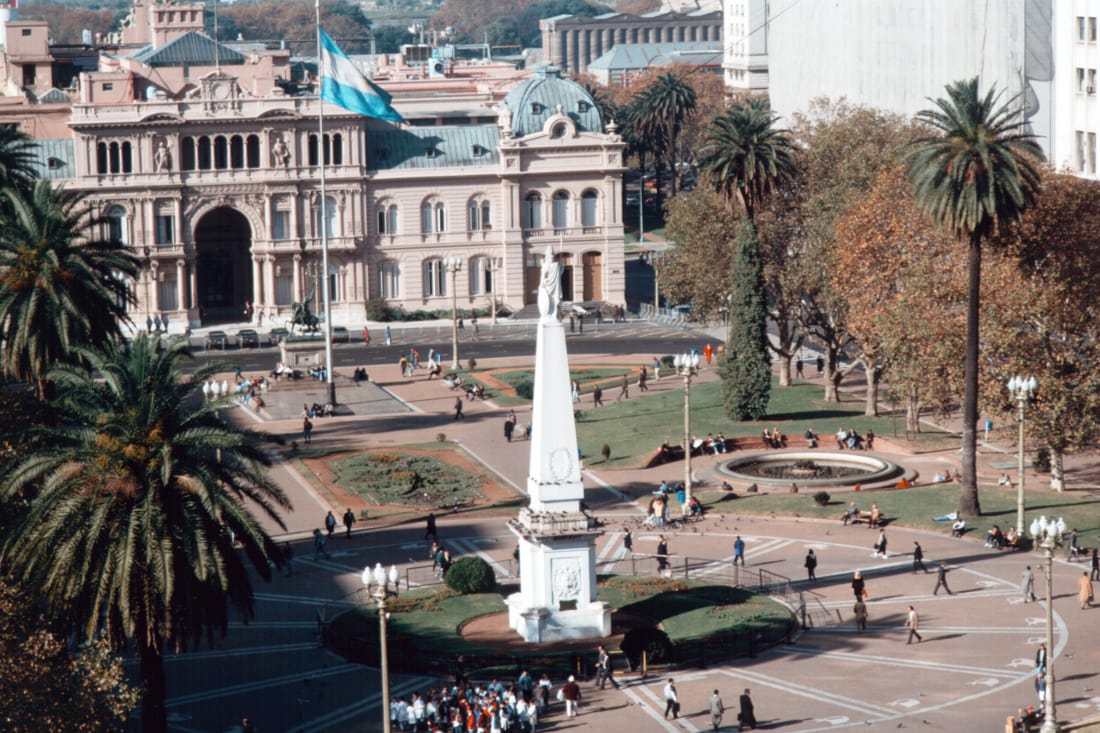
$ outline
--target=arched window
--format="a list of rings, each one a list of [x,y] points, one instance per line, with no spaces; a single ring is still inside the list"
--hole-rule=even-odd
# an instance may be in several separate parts
[[[598,226],[598,195],[596,191],[589,189],[583,192],[581,199],[581,223],[583,227],[594,227]]]
[[[341,302],[340,284],[341,280],[338,267],[334,265],[330,265],[328,279],[329,296],[330,302]]]
[[[225,136],[220,135],[215,137],[214,142],[214,168],[218,170],[223,170],[227,168],[229,163],[228,148],[228,142]]]
[[[253,134],[248,136],[246,142],[246,163],[248,168],[260,168],[260,141],[259,136]]]
[[[565,228],[569,226],[569,210],[570,198],[568,192],[560,191],[553,195],[552,218],[552,224],[555,229]]]
[[[195,141],[193,137],[184,137],[181,141],[181,170],[194,170],[196,164]]]
[[[380,279],[379,288],[379,296],[385,299],[400,298],[400,265],[396,262],[382,262],[379,268],[379,275]]]
[[[446,213],[445,206],[442,202],[430,200],[424,202],[421,207],[421,231],[423,234],[442,233],[446,231]]]
[[[244,158],[244,139],[239,135],[233,135],[230,140],[230,167],[233,169],[242,169],[245,167]]]
[[[111,142],[108,149],[109,161],[109,173],[118,173],[120,166],[120,153],[119,144],[116,142]]]
[[[307,146],[308,164],[311,166],[317,166],[319,161],[318,141],[318,137],[315,133],[308,136]]]
[[[390,201],[383,201],[378,204],[376,213],[377,217],[377,227],[379,235],[394,235],[398,233],[398,208],[397,204]]]
[[[337,133],[332,136],[332,165],[343,165],[342,144],[342,134]]]
[[[198,168],[201,170],[209,170],[212,166],[212,150],[211,141],[208,136],[203,136],[198,139]]]
[[[125,209],[120,206],[111,206],[106,213],[106,225],[104,234],[107,241],[118,244],[128,244],[127,217]]]
[[[107,144],[103,142],[99,142],[96,147],[97,161],[97,172],[100,174],[105,174],[109,172],[108,153],[108,149]]]
[[[320,221],[323,215],[326,223],[325,232],[325,237],[335,237],[340,236],[340,213],[337,204],[336,199],[330,196],[325,196],[325,205],[323,214],[319,202],[314,210],[314,236],[320,236],[317,227],[316,223]]]
[[[540,229],[542,226],[542,196],[537,192],[531,192],[525,198],[522,213],[522,224],[524,229]]]
[[[491,223],[491,209],[489,201],[482,196],[478,195],[470,200],[468,206],[468,231],[488,230],[492,228]]]
[[[121,172],[126,173],[131,173],[133,169],[133,162],[132,147],[131,143],[127,141],[122,143],[121,150]]]
[[[424,297],[442,297],[447,295],[447,273],[445,265],[441,259],[431,259],[424,261],[423,269],[423,293]]]
[[[478,255],[470,260],[468,273],[469,277],[469,290],[471,295],[486,295],[494,292],[494,270],[492,258]]]

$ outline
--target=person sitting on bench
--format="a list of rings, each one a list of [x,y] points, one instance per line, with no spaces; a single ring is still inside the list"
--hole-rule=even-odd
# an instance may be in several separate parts
[[[441,365],[437,362],[433,361],[429,370],[427,379],[429,380],[440,377],[441,373]]]
[[[842,516],[842,524],[847,525],[851,522],[856,521],[860,516],[858,508],[855,502],[852,501]]]

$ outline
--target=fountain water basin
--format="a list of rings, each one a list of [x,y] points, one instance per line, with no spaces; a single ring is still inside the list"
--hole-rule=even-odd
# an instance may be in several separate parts
[[[892,483],[906,472],[902,467],[892,462],[869,454],[837,452],[798,451],[794,452],[751,454],[728,460],[719,465],[718,471],[720,475],[739,482],[781,486],[818,487],[844,487],[859,484],[868,487]]]

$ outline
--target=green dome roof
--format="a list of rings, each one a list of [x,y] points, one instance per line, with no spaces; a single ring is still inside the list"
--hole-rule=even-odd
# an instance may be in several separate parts
[[[517,138],[541,131],[547,119],[559,113],[569,116],[579,131],[603,132],[599,110],[593,99],[582,86],[568,79],[562,78],[560,67],[545,65],[535,68],[533,77],[516,86],[505,98],[502,104],[510,111],[513,136]]]

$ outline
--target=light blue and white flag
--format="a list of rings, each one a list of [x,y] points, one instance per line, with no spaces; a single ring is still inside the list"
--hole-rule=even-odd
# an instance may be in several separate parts
[[[324,71],[321,90],[321,99],[355,113],[374,118],[397,123],[406,122],[397,111],[390,106],[391,96],[367,79],[329,36],[321,29],[321,53]]]

